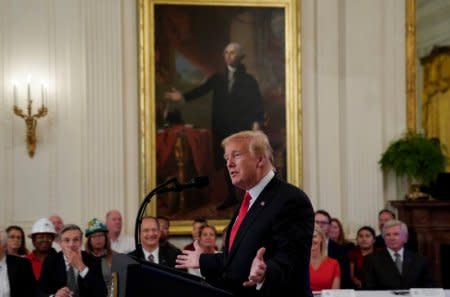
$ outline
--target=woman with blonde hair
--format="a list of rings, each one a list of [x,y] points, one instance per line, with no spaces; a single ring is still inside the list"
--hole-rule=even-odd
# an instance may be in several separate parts
[[[320,291],[324,289],[339,289],[340,287],[341,274],[338,261],[327,256],[327,244],[326,239],[320,228],[315,227],[311,247],[310,270],[310,286],[312,291]]]

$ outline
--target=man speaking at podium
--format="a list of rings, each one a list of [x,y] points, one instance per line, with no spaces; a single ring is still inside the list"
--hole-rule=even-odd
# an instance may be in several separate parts
[[[275,174],[273,162],[273,151],[265,134],[260,131],[243,131],[225,138],[222,142],[225,151],[224,156],[232,184],[246,191],[240,207],[234,214],[227,229],[224,252],[215,254],[203,254],[197,242],[195,251],[184,251],[177,259],[177,268],[200,268],[202,275],[212,284],[240,296],[312,296],[309,284],[309,260],[314,221],[314,213],[309,199],[305,193],[296,187],[281,180]]]

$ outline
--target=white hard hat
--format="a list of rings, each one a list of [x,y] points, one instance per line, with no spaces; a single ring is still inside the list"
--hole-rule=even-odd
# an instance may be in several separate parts
[[[56,234],[56,232],[54,226],[51,221],[46,218],[41,218],[34,223],[31,229],[31,233],[28,237],[32,237],[33,234],[42,233],[47,233]]]

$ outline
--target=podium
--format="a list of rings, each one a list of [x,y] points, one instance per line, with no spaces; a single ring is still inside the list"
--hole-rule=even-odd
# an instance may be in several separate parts
[[[185,296],[212,297],[230,297],[234,294],[215,287],[206,282],[203,278],[172,268],[134,258],[124,254],[118,254],[113,256],[112,269],[112,273],[117,273],[118,277],[117,289],[118,297],[142,297],[149,296],[154,297]]]

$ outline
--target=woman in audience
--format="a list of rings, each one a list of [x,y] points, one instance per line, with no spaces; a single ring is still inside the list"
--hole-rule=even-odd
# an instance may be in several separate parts
[[[344,230],[343,229],[342,224],[339,219],[335,218],[330,219],[329,238],[345,248],[346,252],[347,254],[347,252],[355,247],[354,243],[346,239]]]
[[[324,289],[339,289],[340,287],[341,274],[339,264],[337,260],[327,257],[327,243],[325,237],[319,227],[315,227],[312,240],[310,264],[310,284],[312,291],[320,291]]]
[[[205,254],[206,253],[217,253],[217,247],[216,243],[217,237],[217,232],[214,226],[210,225],[205,225],[199,228],[198,244]],[[188,273],[196,275],[202,277],[201,272],[200,274],[200,269],[190,269],[192,268],[188,269]]]
[[[362,226],[358,231],[356,240],[358,245],[348,253],[349,260],[350,264],[350,276],[353,283],[356,289],[362,289],[362,277],[363,257],[370,254],[374,251],[375,238],[375,230],[369,226]]]
[[[6,228],[7,235],[7,254],[12,255],[23,257],[27,255],[28,251],[26,247],[25,237],[23,229],[20,226],[12,225]]]
[[[106,286],[108,290],[108,297],[111,293],[112,279],[112,274],[111,270],[112,260],[113,255],[116,254],[111,248],[110,240],[108,234],[108,230],[105,224],[96,218],[95,218],[88,222],[88,227],[85,232],[87,239],[85,246],[85,250],[93,256],[101,259],[101,267],[104,281]]]

